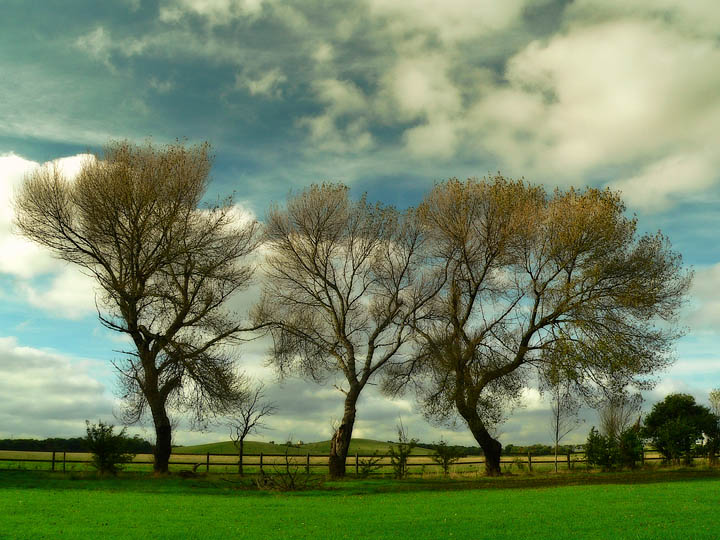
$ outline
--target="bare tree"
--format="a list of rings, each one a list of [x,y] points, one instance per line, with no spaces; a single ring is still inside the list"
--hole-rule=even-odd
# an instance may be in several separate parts
[[[670,249],[668,242],[662,234],[637,236],[635,220],[624,216],[624,207],[617,193],[595,189],[556,191],[549,197],[542,188],[498,176],[489,180],[447,181],[436,186],[417,209],[428,239],[430,262],[445,277],[442,292],[419,310],[412,323],[419,347],[414,360],[393,373],[396,390],[406,380],[412,381],[429,416],[441,419],[461,416],[482,448],[486,458],[486,474],[499,475],[501,446],[490,431],[520,398],[533,373],[562,358],[561,367],[584,393],[610,381],[627,380],[644,389],[652,384],[648,376],[670,363],[669,348],[679,333],[671,324],[655,325],[656,320],[674,321],[692,276],[682,268],[681,257]]]
[[[277,408],[274,403],[266,401],[265,386],[262,382],[254,383],[248,382],[243,392],[244,396],[239,402],[230,421],[230,436],[238,452],[238,473],[242,476],[243,472],[244,440],[249,435],[267,427],[263,420],[277,412]]]
[[[237,317],[224,307],[225,301],[234,293],[246,287],[252,277],[252,267],[238,263],[256,247],[257,225],[254,221],[238,222],[230,199],[200,208],[208,184],[211,161],[208,144],[187,147],[179,143],[159,148],[152,145],[137,146],[127,142],[111,142],[99,159],[86,161],[74,182],[67,180],[57,168],[43,168],[26,178],[15,198],[16,227],[22,235],[50,249],[56,256],[77,265],[96,279],[102,293],[98,301],[98,315],[103,326],[131,337],[134,347],[116,362],[126,398],[126,421],[136,421],[149,409],[156,431],[155,472],[166,473],[171,449],[171,423],[168,410],[192,412],[195,422],[202,424],[207,414],[227,408],[237,396],[237,380],[232,361],[224,346],[236,342],[243,328],[236,322]]]
[[[357,201],[350,201],[347,187],[340,185],[323,185],[312,187],[289,199],[285,208],[273,207],[268,214],[265,237],[268,254],[266,261],[268,279],[263,298],[255,311],[254,323],[268,325],[273,336],[272,362],[282,376],[293,371],[318,382],[332,378],[342,380],[336,386],[345,396],[343,417],[332,437],[329,461],[330,475],[336,478],[344,476],[346,460],[356,416],[356,405],[362,391],[375,375],[400,355],[410,336],[410,319],[428,293],[420,283],[418,254],[423,238],[416,226],[412,211],[402,214],[390,207],[369,204],[364,197]]]
[[[600,402],[599,413],[600,430],[603,435],[618,440],[621,434],[632,426],[640,423],[640,418],[642,403],[642,396],[638,393],[634,394],[630,394],[624,389],[620,389],[612,392]]]
[[[554,444],[554,460],[555,472],[558,472],[558,452],[560,442],[582,422],[579,417],[580,401],[574,394],[571,381],[555,373],[546,378],[549,389],[551,414],[551,428]]]

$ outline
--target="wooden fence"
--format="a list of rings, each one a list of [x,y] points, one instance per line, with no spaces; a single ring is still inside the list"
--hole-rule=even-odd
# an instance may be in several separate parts
[[[261,453],[244,455],[242,465],[247,467],[262,471],[272,472],[277,467],[286,465],[286,461],[292,466],[305,468],[308,472],[315,468],[327,468],[329,455],[323,454],[272,454]],[[49,470],[65,472],[77,464],[87,465],[91,463],[90,455],[85,453],[73,453],[57,451],[49,452],[34,452],[0,451],[0,462],[49,464]],[[189,468],[210,472],[211,468],[225,467],[224,472],[230,472],[239,466],[238,454],[171,454],[170,468]],[[526,453],[525,455],[504,455],[501,459],[501,467],[508,469],[526,467],[531,471],[536,467],[555,467],[555,456],[534,456]],[[380,472],[384,469],[392,467],[390,455],[362,455],[356,454],[348,456],[346,466],[359,475],[364,467],[370,466],[371,472]],[[576,465],[584,464],[586,460],[583,453],[567,453],[557,456],[558,467],[571,469]],[[430,455],[410,455],[407,466],[411,468],[421,467],[438,468],[439,466]],[[485,461],[483,456],[469,456],[461,459],[452,466],[457,469],[483,468]],[[138,465],[142,464],[151,466],[153,461],[152,454],[138,454],[132,463]],[[642,462],[663,459],[656,451],[644,451]]]

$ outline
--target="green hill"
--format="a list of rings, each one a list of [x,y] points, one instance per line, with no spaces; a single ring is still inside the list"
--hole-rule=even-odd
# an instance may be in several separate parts
[[[232,441],[221,442],[190,446],[178,446],[173,448],[173,454],[203,454],[207,453],[216,454],[235,454],[236,450]],[[390,443],[366,439],[352,439],[349,454],[371,455],[374,451],[380,454],[387,454],[390,447],[395,445]],[[245,454],[284,454],[286,450],[285,444],[276,444],[254,441],[245,441],[244,450]],[[288,451],[289,454],[306,454],[327,455],[330,450],[330,440],[291,446]],[[424,455],[433,454],[432,450],[421,448],[414,448],[413,455]]]

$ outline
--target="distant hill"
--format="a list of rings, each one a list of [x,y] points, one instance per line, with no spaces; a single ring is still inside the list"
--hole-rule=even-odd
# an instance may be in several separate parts
[[[190,446],[181,446],[173,447],[173,454],[203,454],[207,453],[216,454],[236,454],[236,449],[232,441],[221,442]],[[349,454],[371,455],[374,451],[380,454],[387,454],[393,443],[364,439],[352,439],[350,446]],[[244,450],[245,454],[284,454],[286,450],[286,444],[276,444],[254,441],[245,441]],[[328,455],[330,450],[330,440],[291,446],[288,450],[288,454],[305,454]],[[432,449],[422,448],[414,448],[413,455],[428,455],[434,453]]]

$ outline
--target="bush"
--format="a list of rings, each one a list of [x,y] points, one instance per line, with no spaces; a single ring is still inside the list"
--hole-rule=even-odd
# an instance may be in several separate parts
[[[122,464],[131,462],[135,454],[129,452],[129,440],[126,435],[126,429],[115,435],[113,425],[106,424],[100,421],[95,425],[86,420],[86,441],[92,455],[91,464],[102,474],[115,474],[122,469]]]
[[[408,459],[417,444],[417,439],[408,439],[405,429],[401,422],[398,426],[398,442],[389,448],[389,454],[395,478],[402,479],[406,477],[408,473]]]
[[[358,473],[361,478],[367,478],[373,473],[381,468],[382,456],[379,456],[376,449],[372,455],[365,458],[359,459],[359,469]]]
[[[457,462],[460,458],[465,456],[465,454],[461,448],[454,446],[450,446],[442,439],[434,445],[435,454],[430,457],[441,467],[445,476],[449,475],[449,469],[451,465]]]
[[[585,449],[587,465],[598,466],[605,470],[609,470],[621,467],[635,468],[638,461],[642,460],[643,445],[637,427],[631,427],[621,432],[617,438],[610,435],[604,436],[593,427],[588,437]]]
[[[643,442],[640,436],[638,427],[633,426],[620,433],[617,443],[618,445],[618,464],[622,467],[627,467],[632,469],[636,468],[638,461],[642,461],[643,457]]]

